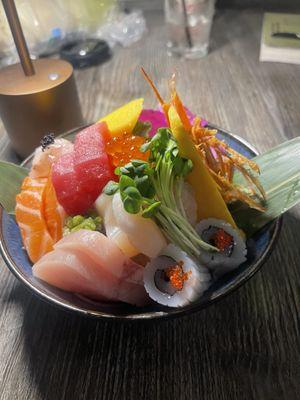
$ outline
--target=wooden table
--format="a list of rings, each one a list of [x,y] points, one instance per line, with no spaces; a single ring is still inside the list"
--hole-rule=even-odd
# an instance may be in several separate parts
[[[283,229],[276,248],[262,270],[248,283],[226,299],[195,315],[177,320],[139,323],[114,323],[81,318],[67,313],[41,301],[26,290],[12,275],[1,260],[0,279],[0,400],[125,399],[214,399],[296,400],[300,395],[299,337],[300,287],[300,252],[299,207],[285,215]],[[146,106],[156,106],[155,99],[138,72],[140,64],[146,68],[165,94],[166,80],[174,70],[178,71],[178,88],[188,106],[214,123],[242,136],[263,151],[300,133],[300,67],[286,64],[258,63],[258,57],[262,14],[245,11],[225,11],[216,16],[212,36],[212,51],[204,60],[186,61],[169,58],[165,51],[165,35],[162,16],[154,13],[148,16],[149,31],[142,41],[127,49],[116,49],[113,59],[103,66],[77,72],[76,76],[84,114],[87,120],[91,121],[129,100],[141,96],[146,96]],[[0,139],[1,158],[15,159],[2,128]]]

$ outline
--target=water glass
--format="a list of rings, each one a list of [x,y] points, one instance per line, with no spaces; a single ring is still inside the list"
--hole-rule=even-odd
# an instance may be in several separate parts
[[[214,6],[215,0],[165,0],[165,18],[167,29],[168,40],[167,45],[169,54],[181,56],[192,59],[203,57],[208,54],[209,40],[210,34],[214,11]]]

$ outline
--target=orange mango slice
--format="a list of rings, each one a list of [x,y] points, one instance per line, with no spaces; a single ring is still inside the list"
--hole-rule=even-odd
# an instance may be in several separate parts
[[[198,221],[209,218],[215,218],[223,220],[229,223],[234,227],[237,227],[219,191],[218,187],[203,162],[197,150],[185,129],[174,107],[171,106],[168,113],[171,130],[178,143],[179,150],[181,155],[192,160],[193,164],[193,169],[186,179],[190,184],[193,187],[197,204],[197,213]]]
[[[138,98],[128,103],[117,109],[111,113],[100,119],[98,122],[106,122],[109,130],[112,136],[118,136],[126,133],[131,134],[133,129],[135,126],[142,111],[144,98]]]

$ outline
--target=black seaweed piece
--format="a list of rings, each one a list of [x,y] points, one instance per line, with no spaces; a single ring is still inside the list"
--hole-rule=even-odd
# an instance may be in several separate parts
[[[45,151],[46,148],[55,142],[55,139],[54,134],[51,133],[46,135],[41,139],[40,143],[42,148],[42,151]]]

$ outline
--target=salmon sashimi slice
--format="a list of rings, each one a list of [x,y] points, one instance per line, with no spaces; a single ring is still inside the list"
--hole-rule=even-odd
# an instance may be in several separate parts
[[[108,301],[122,301],[136,305],[143,305],[147,303],[148,297],[143,285],[143,268],[139,265],[128,259],[122,254],[115,244],[99,232],[83,230],[83,236],[77,234],[81,231],[72,233],[57,243],[53,251],[43,256],[33,267],[33,272],[34,276],[54,286],[67,291],[74,292],[87,296],[94,299],[104,299]],[[97,245],[101,242],[95,236],[104,237],[100,248],[96,251]],[[93,241],[95,241],[94,245],[90,246]],[[90,255],[88,251],[89,247],[91,250]],[[117,277],[115,271],[119,271]],[[90,235],[91,239],[86,238]],[[81,246],[82,241],[85,245]]]
[[[55,190],[52,183],[51,176],[49,176],[43,192],[43,213],[46,223],[49,232],[54,242],[55,243],[62,238],[64,219],[65,221],[66,214],[62,206],[58,202]]]
[[[21,193],[16,196],[16,208],[15,210],[16,220],[20,228],[23,243],[29,257],[32,262],[35,262],[44,254],[52,250],[53,246],[53,240],[48,230],[46,222],[43,215],[43,194],[46,183],[46,179],[42,178],[33,179],[29,177],[26,177],[23,182],[21,189]]]
[[[51,144],[44,149],[42,147],[38,147],[35,151],[34,157],[32,162],[32,166],[30,171],[29,176],[33,178],[42,178],[40,177],[46,178],[49,176],[51,169],[53,163],[64,154],[69,153],[73,151],[73,144],[69,141],[65,139],[61,138],[62,139],[55,139],[54,143]]]

